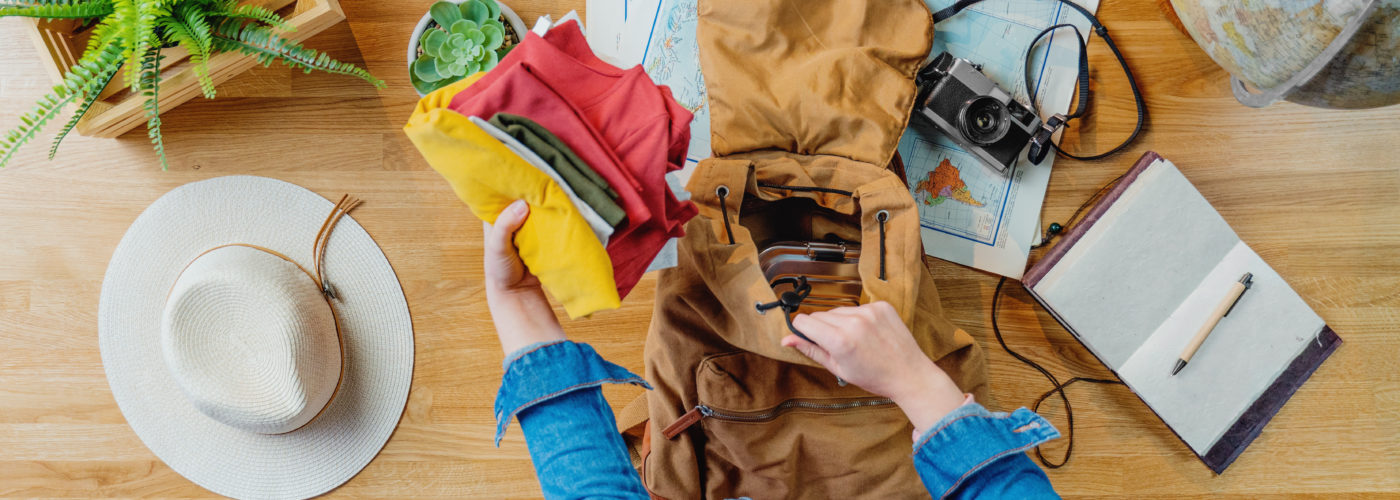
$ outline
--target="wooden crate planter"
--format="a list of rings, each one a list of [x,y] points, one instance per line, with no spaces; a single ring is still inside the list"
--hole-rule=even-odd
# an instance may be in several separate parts
[[[113,138],[145,123],[144,97],[130,91],[119,73],[104,90],[76,126],[76,132],[85,136]],[[66,72],[81,57],[91,30],[79,31],[80,23],[76,20],[36,20],[32,20],[34,40],[49,75],[57,85]],[[262,5],[281,13],[296,30],[282,35],[284,39],[302,41],[346,19],[337,0],[254,0],[246,2]],[[161,81],[159,89],[159,110],[164,112],[202,94],[187,53],[182,47],[163,49]],[[209,58],[210,77],[217,86],[258,64],[254,58],[237,53],[225,52]]]

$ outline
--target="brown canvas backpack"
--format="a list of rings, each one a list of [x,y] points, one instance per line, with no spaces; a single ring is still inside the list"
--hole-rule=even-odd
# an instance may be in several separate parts
[[[920,347],[965,391],[986,398],[985,356],[971,337],[944,318],[931,275],[924,266],[917,209],[905,184],[887,168],[915,98],[914,74],[931,46],[932,16],[920,0],[860,0],[833,2],[786,0],[700,0],[698,33],[702,69],[707,82],[715,157],[701,162],[687,186],[700,214],[689,222],[679,246],[679,267],[660,272],[653,319],[645,345],[646,378],[656,388],[645,395],[645,404],[624,408],[618,422],[635,437],[644,485],[659,498],[927,498],[911,460],[912,425],[889,400],[844,383],[802,354],[779,344],[789,329],[782,310],[755,307],[778,299],[758,264],[758,251],[776,241],[844,241],[860,244],[861,302],[888,301],[899,312]]]

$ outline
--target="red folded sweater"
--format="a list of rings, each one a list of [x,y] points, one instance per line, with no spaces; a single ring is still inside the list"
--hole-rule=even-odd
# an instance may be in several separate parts
[[[598,165],[580,150],[599,146],[614,154],[611,158],[628,175],[633,194],[640,199],[650,217],[635,216],[626,203],[620,203],[629,214],[628,221],[611,236],[608,247],[620,296],[625,298],[669,238],[684,235],[683,226],[697,211],[691,202],[677,200],[665,181],[665,173],[682,167],[688,143],[691,113],[675,102],[667,88],[656,86],[639,66],[623,71],[598,59],[590,50],[576,23],[569,22],[553,28],[542,38],[531,33],[495,69],[453,99],[450,107],[462,113],[488,116],[495,111],[523,115],[549,128],[622,193],[623,189],[606,172],[613,169],[612,165]],[[558,112],[513,104],[513,109],[500,108],[500,100],[522,101],[522,94],[537,93],[539,84],[548,87],[550,98],[531,101],[536,105],[551,105],[571,109],[591,133],[582,133],[578,125],[556,123]],[[520,84],[522,74],[534,78],[529,84]]]
[[[601,131],[627,167],[640,179],[660,178],[664,188],[664,173],[683,168],[690,137],[690,125],[693,115],[673,98],[668,88],[655,85],[640,65],[627,70],[621,70],[601,60],[591,51],[577,23],[570,21],[551,28],[543,38],[549,45],[534,44],[522,53],[524,63],[552,69],[544,78],[565,97],[577,102],[590,122]],[[681,228],[697,211],[692,203],[679,201],[667,187],[653,194],[661,202],[674,237],[683,235]],[[655,210],[657,200],[649,199],[649,206]]]

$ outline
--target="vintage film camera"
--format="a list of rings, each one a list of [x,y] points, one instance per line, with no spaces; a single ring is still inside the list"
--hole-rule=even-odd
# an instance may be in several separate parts
[[[957,144],[997,171],[1007,174],[1027,145],[1031,146],[1028,156],[1031,162],[1039,164],[1047,154],[1053,129],[1044,126],[1034,111],[1019,102],[989,79],[972,63],[943,52],[919,72],[918,78],[919,94],[914,115],[928,121]]]

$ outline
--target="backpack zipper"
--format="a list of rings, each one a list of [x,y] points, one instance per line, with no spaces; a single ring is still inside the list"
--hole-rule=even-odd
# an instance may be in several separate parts
[[[836,411],[869,407],[892,405],[893,401],[886,398],[867,399],[838,403],[818,403],[800,400],[787,400],[771,409],[757,413],[750,412],[730,413],[716,410],[706,405],[698,405],[661,431],[667,439],[672,439],[705,418],[744,422],[759,422],[772,420],[789,410],[798,409]]]

